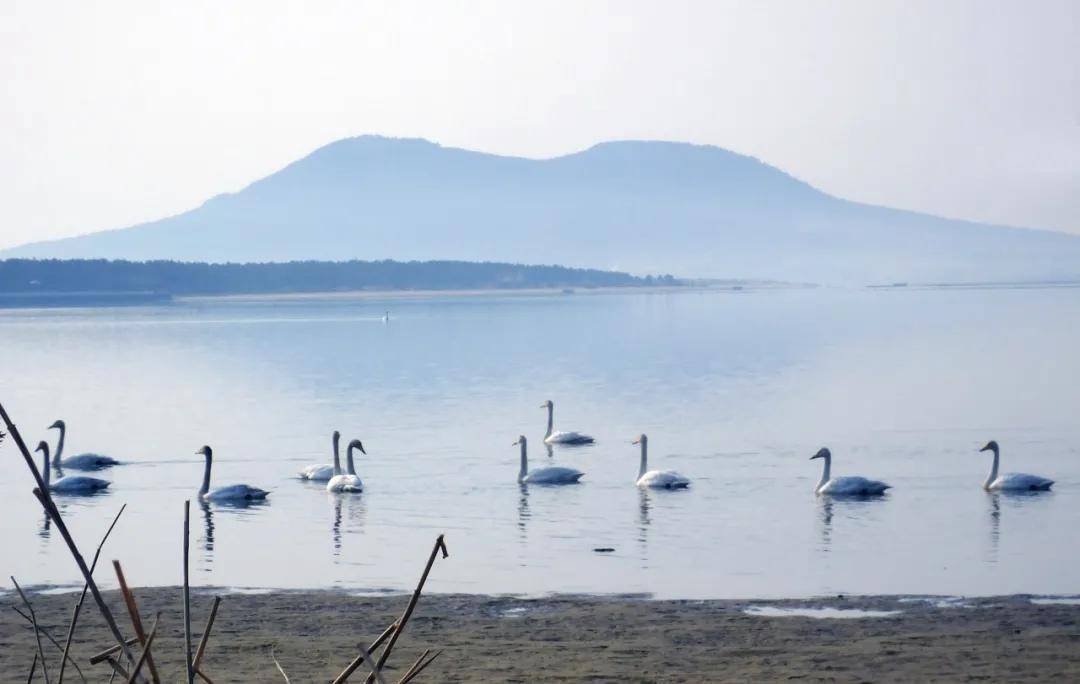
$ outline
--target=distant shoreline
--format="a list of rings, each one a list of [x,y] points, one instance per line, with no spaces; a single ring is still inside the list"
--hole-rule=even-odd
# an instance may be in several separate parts
[[[1004,680],[1074,681],[1080,678],[1080,651],[1075,647],[1080,605],[1036,603],[1027,595],[970,598],[907,596],[838,597],[792,600],[643,600],[639,598],[562,595],[531,599],[503,596],[424,593],[389,663],[394,682],[423,650],[446,649],[422,681],[778,681],[823,678],[842,681]],[[269,653],[270,646],[292,681],[329,681],[357,655],[356,643],[368,643],[403,612],[407,595],[355,596],[343,591],[284,591],[245,594],[207,588],[194,588],[192,623],[202,628],[214,594],[223,597],[202,667],[214,681],[281,681]],[[183,668],[183,622],[179,587],[134,588],[142,613],[153,616],[159,610],[162,627],[154,644],[154,659],[165,681],[176,681]],[[0,682],[24,682],[35,650],[34,636],[17,612],[0,610],[0,642],[5,645],[6,666],[0,669]],[[105,666],[88,666],[87,658],[112,642],[97,609],[88,600],[71,651],[90,682],[104,679]],[[66,626],[71,611],[71,594],[43,594],[30,590],[39,623]],[[851,617],[822,618],[771,615],[823,609]],[[119,591],[102,592],[115,616],[127,616]],[[17,605],[18,596],[0,594],[0,603]],[[853,617],[860,611],[871,611],[867,617]]]
[[[172,299],[179,302],[220,301],[279,301],[332,300],[337,301],[360,300],[395,300],[426,299],[442,297],[542,296],[561,295],[570,296],[587,294],[658,293],[731,290],[733,288],[684,285],[667,286],[627,286],[560,288],[516,288],[434,289],[403,290],[397,289],[341,291],[264,293],[177,296]]]

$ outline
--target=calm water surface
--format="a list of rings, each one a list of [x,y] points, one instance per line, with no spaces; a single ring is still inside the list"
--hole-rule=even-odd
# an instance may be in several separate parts
[[[376,590],[411,588],[436,534],[445,532],[451,557],[438,565],[428,586],[435,592],[643,592],[662,597],[789,597],[832,593],[1077,594],[1080,514],[1080,290],[820,290],[431,298],[402,301],[185,302],[159,308],[0,312],[1,399],[31,444],[57,435],[44,429],[58,417],[68,421],[67,454],[100,451],[130,463],[104,473],[113,486],[105,496],[60,499],[65,516],[87,556],[122,503],[129,505],[103,557],[122,559],[129,582],[138,585],[179,584],[183,500],[194,497],[202,475],[200,445],[215,447],[215,484],[243,482],[273,490],[268,504],[244,509],[193,506],[193,579],[198,585]],[[45,524],[26,469],[10,439],[0,446],[0,584],[73,584],[79,577],[59,535]],[[362,495],[336,496],[294,478],[300,466],[330,461],[330,432],[361,438],[369,452],[357,464],[367,490]],[[821,462],[807,460],[823,444],[834,452],[834,473],[884,478],[896,488],[879,500],[830,502],[813,496]],[[1055,478],[1054,492],[1036,496],[989,495],[980,489],[990,459],[976,450],[992,437],[1001,443],[1005,467]],[[530,437],[531,465],[568,464],[587,472],[581,486],[522,489],[516,482],[518,433]],[[629,442],[641,431],[650,434],[651,467],[676,469],[694,480],[689,492],[640,492],[634,486],[639,454]],[[596,446],[545,451],[541,443],[546,398],[556,401],[556,427],[593,433]],[[105,586],[115,585],[106,563],[98,574]]]

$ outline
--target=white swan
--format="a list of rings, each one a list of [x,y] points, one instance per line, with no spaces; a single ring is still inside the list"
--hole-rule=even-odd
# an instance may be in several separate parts
[[[66,428],[65,420],[57,420],[47,429],[59,429],[59,437],[56,451],[53,457],[53,467],[76,470],[92,471],[117,465],[121,463],[110,457],[92,453],[84,453],[62,459],[62,452],[65,444]]]
[[[983,484],[984,491],[1048,491],[1055,481],[1033,475],[1020,473],[1009,473],[998,476],[1000,454],[998,444],[991,439],[979,452],[992,451],[994,455],[992,466],[987,478]]]
[[[640,464],[638,476],[635,484],[639,487],[644,487],[660,489],[684,489],[689,486],[690,480],[674,471],[661,471],[657,470],[647,471],[647,450],[648,440],[647,435],[641,434],[638,439],[634,440],[633,444],[640,445]]]
[[[338,455],[335,450],[335,474],[327,484],[327,492],[346,492],[350,493],[363,491],[363,483],[356,473],[353,460],[353,449],[359,449],[361,453],[367,454],[360,440],[352,439],[347,447],[347,472],[342,474]]]
[[[336,473],[333,465],[327,464],[316,464],[307,466],[298,472],[301,479],[313,481],[329,481]],[[335,459],[338,459],[340,434],[336,429],[332,435],[333,452]]]
[[[871,496],[883,494],[891,486],[886,483],[856,476],[832,478],[830,475],[831,471],[831,453],[828,448],[821,448],[811,459],[824,458],[824,465],[822,477],[815,489],[815,493],[819,495],[850,496]]]
[[[36,451],[43,452],[43,462],[42,477],[47,489],[51,492],[62,494],[90,494],[102,491],[110,486],[110,482],[96,478],[84,476],[72,476],[62,477],[55,481],[50,483],[50,468],[49,449],[46,442],[40,441]]]
[[[244,484],[232,485],[210,491],[210,482],[212,463],[212,449],[208,446],[204,446],[195,454],[202,454],[205,458],[205,467],[203,481],[198,493],[200,500],[212,502],[246,502],[264,500],[270,492]]]
[[[527,439],[522,434],[513,445],[520,445],[520,468],[517,482],[525,484],[540,484],[561,485],[577,483],[584,474],[576,469],[556,466],[543,467],[532,471],[528,471],[527,458]]]
[[[594,438],[588,435],[572,431],[553,431],[553,401],[547,400],[539,407],[546,408],[548,413],[546,430],[544,440],[548,444],[590,444],[594,442]]]

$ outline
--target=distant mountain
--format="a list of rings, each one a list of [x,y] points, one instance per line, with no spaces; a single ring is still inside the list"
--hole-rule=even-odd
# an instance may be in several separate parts
[[[50,242],[35,243],[0,252],[1,257],[160,259],[224,262],[369,259],[493,261],[558,264],[692,277],[753,278],[822,282],[856,282],[1067,279],[1080,277],[1080,237],[1053,232],[985,225],[860,204],[832,197],[760,161],[715,147],[663,142],[610,142],[559,158],[536,160],[499,156],[443,147],[424,140],[365,136],[337,141],[234,194],[219,195],[187,213],[136,226]]]

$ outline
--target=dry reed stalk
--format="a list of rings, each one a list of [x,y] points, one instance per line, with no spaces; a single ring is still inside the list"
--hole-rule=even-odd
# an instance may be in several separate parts
[[[105,662],[112,668],[113,672],[110,681],[118,674],[126,681],[128,677],[128,673],[120,664],[116,659],[110,656],[105,659]]]
[[[85,582],[80,597],[74,607],[63,651],[64,656],[61,662],[58,678],[58,684],[63,684],[65,670],[71,643],[76,626],[89,586]],[[90,566],[91,576],[96,568],[103,546],[111,534],[127,504],[123,504],[98,545]],[[80,669],[79,674],[85,683],[85,679]]]
[[[114,638],[120,646],[120,650],[130,662],[134,662],[134,655],[128,647],[124,638],[111,612],[105,602],[87,566],[51,497],[36,487],[33,492],[53,520],[65,541],[88,586],[101,614]]]
[[[377,668],[382,669],[389,657],[397,640],[403,632],[409,619],[417,604],[431,569],[440,550],[444,559],[449,556],[444,540],[444,536],[440,534],[436,540],[424,570],[417,586],[404,612],[398,622],[398,627],[391,636],[377,663]],[[373,684],[373,674],[367,677],[366,684]]]
[[[72,664],[76,669],[83,682],[87,682],[83,674],[77,663],[64,651],[64,647],[60,645],[58,641],[50,634],[46,628],[39,626],[36,629],[58,650],[62,652],[65,659],[70,660]],[[12,610],[21,616],[25,620],[33,624],[31,617],[20,610],[16,606],[12,606]]]
[[[222,599],[216,595],[208,619],[196,650],[192,665],[193,669],[198,670],[206,648],[207,644],[216,616],[217,610]]]
[[[120,649],[119,645],[114,645],[97,654],[93,655],[89,660],[90,663],[95,665],[107,660],[112,656],[116,654]],[[134,637],[126,640],[127,645],[131,646],[139,643],[138,638]]]
[[[50,682],[40,635],[36,615],[32,606],[14,576],[9,576],[29,613],[34,630],[34,634],[37,646],[37,655],[41,663],[42,673],[46,684]]]
[[[404,673],[398,683],[406,681],[413,672],[427,656],[430,652],[430,648],[425,650]]]
[[[347,680],[350,675],[364,663],[364,655],[362,654],[356,657],[334,681],[333,684],[339,684]],[[397,627],[398,623],[396,621],[389,626],[383,632],[366,650],[369,653],[374,653],[383,642],[393,634]],[[363,649],[363,645],[358,645],[358,648]]]
[[[194,666],[192,658],[192,642],[190,612],[189,567],[190,504],[189,499],[184,501],[183,550],[183,610],[186,652],[185,660],[187,684],[194,684]]]
[[[128,586],[119,561],[115,560],[113,562],[115,572],[117,576],[119,588],[130,616],[133,628],[140,644],[146,647],[147,637],[142,624],[136,600],[133,593]],[[147,666],[154,684],[161,684],[151,653],[147,652]]]
[[[27,684],[31,684],[33,678],[36,671],[36,667],[38,662],[38,655],[39,654],[35,653],[33,662],[26,680]]]
[[[274,650],[274,646],[271,646],[270,653],[272,659],[277,669],[287,684],[291,684],[290,680],[287,674],[277,659]]]
[[[45,484],[21,435],[1,403],[0,405],[0,416],[19,449],[37,485],[33,493],[44,508],[46,513],[55,523],[88,585],[102,615],[114,637],[122,646],[122,651],[129,661],[134,661],[132,653],[124,643],[124,639],[100,593],[84,560],[51,497]]]
[[[156,614],[154,622],[143,646],[142,652],[127,680],[127,684],[134,684],[137,680],[143,664],[147,662],[150,656],[150,650],[156,634],[160,613]]]
[[[440,650],[433,655],[413,672],[406,677],[402,678],[399,684],[407,684],[417,677],[425,669],[438,657],[441,655],[442,651]]]

